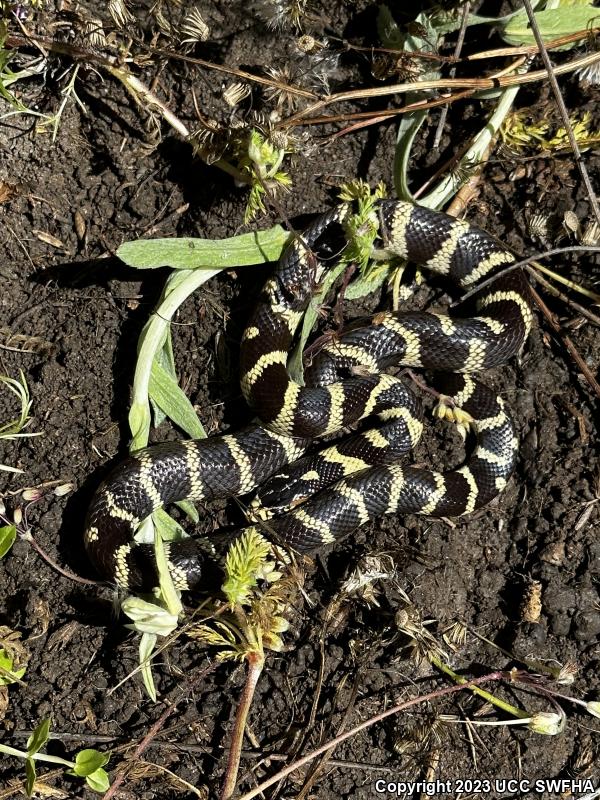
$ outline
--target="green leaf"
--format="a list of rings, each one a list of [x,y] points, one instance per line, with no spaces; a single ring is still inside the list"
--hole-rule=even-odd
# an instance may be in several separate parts
[[[16,526],[12,524],[0,528],[0,559],[6,555],[14,544],[16,537]]]
[[[27,797],[32,797],[35,785],[36,777],[35,763],[32,758],[27,758],[25,762],[26,780],[25,788]]]
[[[344,293],[344,299],[349,301],[353,300],[360,299],[372,293],[381,287],[387,278],[389,271],[388,269],[378,269],[374,275],[364,276],[360,275],[348,285]]]
[[[176,381],[155,359],[152,364],[149,386],[149,393],[151,398],[166,415],[172,421],[192,438],[206,438],[206,434],[191,403]]]
[[[141,633],[155,635],[168,636],[176,629],[178,620],[177,615],[171,613],[161,605],[156,602],[150,602],[135,596],[128,596],[121,602],[122,612],[134,622],[129,627]]]
[[[141,240],[123,243],[117,250],[117,256],[130,267],[139,268],[153,268],[168,266],[176,269],[219,268],[237,267],[260,264],[278,259],[290,235],[281,226],[277,225],[265,231],[253,232],[219,240],[192,238]]]
[[[293,352],[288,361],[288,371],[293,380],[303,385],[303,363],[302,358],[306,343],[317,320],[319,307],[322,304],[327,293],[335,281],[346,268],[346,264],[340,263],[324,276],[318,290],[312,297],[302,321],[302,325],[298,342]]]
[[[168,327],[165,341],[161,349],[157,352],[154,360],[174,379],[177,380],[172,341],[171,327]],[[150,396],[154,427],[158,427],[166,418],[166,414],[160,408]]]
[[[75,759],[75,766],[73,767],[72,774],[82,777],[86,777],[92,774],[102,767],[107,764],[110,758],[110,754],[100,752],[94,749],[84,749],[77,753]]]
[[[49,718],[42,721],[34,730],[27,742],[27,751],[30,756],[38,752],[47,742],[49,738],[50,722]]]
[[[137,450],[147,445],[151,421],[150,414],[148,406],[141,403],[133,403],[128,416],[129,426],[132,433],[132,442],[130,448],[132,450]]]
[[[147,694],[154,703],[157,699],[157,694],[152,673],[152,669],[151,664],[154,650],[158,635],[149,633],[143,633],[140,639],[139,646],[139,657],[140,669],[143,681]]]
[[[535,16],[542,38],[546,41],[586,29],[594,24],[600,24],[600,9],[589,6],[562,6],[558,8],[536,12]],[[500,31],[501,36],[508,44],[517,46],[535,44],[535,38],[525,10],[521,10],[504,25]]]
[[[11,684],[19,681],[25,673],[26,669],[24,668],[14,670],[14,660],[4,649],[0,649],[0,686],[10,685]]]
[[[176,589],[171,574],[161,532],[158,528],[155,528],[154,543],[154,550],[159,581],[160,596],[164,602],[169,613],[174,616],[175,620],[174,628],[177,624],[177,617],[183,611],[180,595]]]
[[[105,793],[110,787],[110,783],[108,774],[103,768],[99,768],[93,773],[87,776],[86,777],[86,783],[91,789],[99,793]]]
[[[153,514],[153,521],[156,529],[158,530],[163,541],[178,541],[185,537],[185,530],[162,508],[158,508]]]
[[[183,500],[175,503],[187,516],[193,523],[198,523],[199,519],[199,514],[197,509],[191,501]]]

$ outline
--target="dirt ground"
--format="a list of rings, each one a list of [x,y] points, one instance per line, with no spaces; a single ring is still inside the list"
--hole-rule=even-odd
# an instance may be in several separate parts
[[[287,651],[270,656],[257,689],[242,761],[240,789],[249,789],[296,757],[397,702],[451,685],[399,628],[399,613],[427,623],[453,669],[468,676],[523,666],[523,659],[551,667],[569,664],[577,669],[573,686],[553,688],[585,701],[600,698],[600,590],[598,400],[563,343],[540,316],[520,359],[485,376],[511,406],[521,444],[516,473],[496,503],[461,521],[384,518],[317,556],[308,568],[304,601],[286,638]],[[32,437],[2,443],[0,462],[21,468],[21,474],[0,473],[0,494],[10,515],[25,504],[22,489],[73,482],[73,491],[57,498],[50,488],[25,510],[32,537],[54,562],[88,579],[95,578],[81,543],[86,506],[103,476],[128,450],[127,412],[138,337],[169,272],[128,270],[113,254],[122,242],[148,236],[225,237],[282,219],[275,208],[247,228],[243,225],[246,191],[223,172],[200,161],[166,124],[149,132],[146,116],[115,79],[82,65],[76,88],[82,106],[68,102],[55,137],[36,129],[36,117],[20,114],[1,120],[0,162],[2,257],[0,261],[0,374],[16,377],[22,369],[32,397]],[[159,703],[149,701],[137,676],[121,683],[137,664],[138,637],[122,626],[110,587],[77,583],[56,572],[25,540],[19,539],[0,565],[0,624],[20,633],[30,658],[22,685],[11,684],[0,730],[0,742],[22,748],[32,728],[49,716],[56,736],[46,751],[68,758],[83,746],[112,751],[111,776],[165,710],[164,699],[180,702],[117,793],[121,799],[216,797],[225,765],[229,732],[245,669],[215,664],[211,651],[181,638],[165,653],[156,668]],[[307,795],[301,793],[309,772],[297,770],[274,798],[377,798],[376,781],[521,778],[530,781],[585,776],[599,786],[600,724],[580,706],[565,702],[566,728],[559,736],[541,736],[522,726],[469,727],[436,717],[510,719],[477,697],[464,692],[414,707],[362,731],[339,746]],[[210,434],[236,429],[251,417],[241,402],[236,369],[240,335],[269,266],[223,273],[197,292],[179,314],[173,336],[179,379]],[[565,211],[574,212],[583,225],[591,220],[590,203],[572,155],[568,151],[519,155],[504,148],[493,152],[466,216],[524,254],[574,242],[563,230],[540,242],[526,223],[534,211],[559,224]],[[355,177],[392,186],[395,123],[390,121],[320,141],[339,126],[309,131],[318,146],[289,157],[293,189],[279,199],[284,212],[295,225],[335,203],[337,185]],[[238,2],[199,3],[211,33],[193,52],[200,57],[264,76],[263,65],[282,62],[293,34],[275,35]],[[191,129],[198,125],[193,99],[207,117],[223,114],[222,92],[230,77],[175,60],[155,58],[143,77]],[[472,99],[451,106],[439,151],[430,150],[440,111],[433,112],[419,135],[411,170],[415,188],[438,169],[485,120],[486,108]],[[376,3],[317,3],[307,31],[366,45],[376,43]],[[386,553],[395,562],[396,579],[378,582],[378,606],[349,600],[326,630],[324,616],[342,581],[365,555]],[[71,58],[51,53],[45,73],[17,85],[21,101],[41,114],[56,111]],[[594,375],[598,377],[600,335],[593,323],[537,286]],[[462,452],[458,437],[432,422],[413,458],[418,463],[457,464]],[[332,90],[373,84],[367,55],[340,47],[340,60],[330,78]],[[591,130],[599,128],[598,90],[567,74],[560,82],[569,110],[592,112]],[[554,268],[593,289],[600,280],[598,255],[582,252],[553,258]],[[545,82],[523,88],[516,101],[533,119],[558,118]],[[38,772],[60,797],[94,797],[74,779],[40,764]],[[549,698],[505,684],[497,694],[527,711],[555,710]],[[4,756],[0,762],[0,798],[21,797],[22,762]],[[213,514],[201,507],[200,533],[240,522],[239,509],[221,504]],[[468,787],[452,796],[519,797],[572,796],[557,792]],[[448,303],[447,289],[433,279],[410,301],[419,305]],[[50,5],[32,26],[41,33],[59,29],[72,19]],[[596,144],[583,154],[594,187],[600,186],[600,156]],[[0,393],[0,424],[16,413],[11,394]],[[69,12],[108,19],[103,4],[89,3]],[[398,103],[381,97],[344,109],[376,110]],[[13,334],[36,338],[31,353],[9,346]],[[448,632],[459,621],[467,627],[466,641],[454,642]],[[151,434],[153,442],[178,435],[165,423]],[[380,295],[370,306],[389,308],[389,296]],[[320,698],[309,726],[311,704],[320,683]],[[482,12],[497,14],[501,6],[489,3]],[[200,796],[167,771],[199,788]],[[265,94],[254,86],[257,109]],[[493,35],[484,46],[501,46]]]

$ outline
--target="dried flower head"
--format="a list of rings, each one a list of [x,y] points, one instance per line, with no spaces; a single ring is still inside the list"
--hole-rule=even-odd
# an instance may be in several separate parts
[[[531,237],[543,240],[548,240],[550,231],[550,219],[547,214],[535,213],[526,219],[528,232]]]
[[[596,61],[575,72],[575,74],[578,78],[579,82],[589,86],[600,85],[600,61]]]
[[[351,574],[343,583],[340,588],[340,593],[350,597],[354,596],[360,599],[368,605],[378,606],[377,596],[380,590],[373,584],[381,580],[386,581],[395,580],[397,574],[393,559],[387,555],[369,556],[362,559]]]
[[[266,72],[270,79],[277,85],[269,86],[265,91],[265,95],[270,102],[274,102],[279,112],[284,113],[291,113],[295,110],[298,100],[298,95],[293,92],[289,91],[288,87],[294,85],[295,81],[295,75],[292,68],[289,64],[285,64],[280,67],[267,67]]]
[[[586,225],[582,233],[580,241],[584,246],[598,246],[600,243],[600,225],[595,219]]]
[[[223,99],[228,106],[233,107],[237,105],[251,94],[251,88],[247,83],[239,82],[234,82],[227,87],[223,93]]]
[[[100,19],[94,18],[90,18],[84,24],[82,34],[88,46],[92,48],[102,48],[106,46],[106,36]]]
[[[297,39],[295,43],[296,47],[300,53],[304,55],[313,54],[321,51],[326,45],[325,43],[316,39],[312,36],[308,34],[304,34]]]
[[[282,30],[293,27],[301,30],[303,18],[307,15],[308,0],[256,0],[252,5],[253,12],[272,30]]]
[[[195,5],[186,15],[183,20],[180,27],[180,44],[193,44],[206,41],[209,37],[210,31],[209,27],[203,18],[198,8]]]
[[[107,7],[108,11],[118,28],[123,28],[132,25],[135,21],[135,16],[128,10],[125,0],[110,0]]]
[[[418,665],[432,656],[448,661],[448,657],[431,633],[427,630],[426,626],[432,624],[435,620],[423,620],[417,608],[411,604],[407,604],[396,612],[395,621],[397,633],[404,636],[408,640],[403,649],[412,660]]]

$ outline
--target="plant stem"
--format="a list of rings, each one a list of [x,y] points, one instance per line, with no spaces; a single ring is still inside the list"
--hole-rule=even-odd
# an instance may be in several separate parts
[[[245,729],[249,712],[254,696],[257,684],[264,666],[264,653],[260,651],[253,651],[247,655],[248,667],[246,682],[238,707],[230,744],[229,756],[220,800],[228,800],[232,797],[236,787]]]
[[[520,719],[530,719],[530,714],[497,697],[486,690],[474,686],[470,689],[473,693],[481,697],[491,704]],[[454,672],[450,667],[440,660],[437,656],[430,654],[429,661],[438,669],[450,677],[459,685],[469,684],[468,680]]]
[[[468,681],[461,685],[446,687],[411,699],[400,703],[362,722],[353,728],[337,736],[278,772],[253,789],[239,797],[238,800],[251,800],[262,793],[268,788],[296,770],[308,763],[316,757],[335,747],[341,742],[355,735],[359,732],[390,716],[413,706],[455,693],[464,689],[485,683],[496,681],[509,677],[507,673],[501,671],[497,671]]]
[[[66,766],[70,768],[75,768],[75,763],[57,756],[54,756],[42,753],[28,753],[22,750],[5,745],[0,745],[0,752],[13,756],[25,759],[29,759],[51,763],[54,763]]]
[[[187,297],[202,284],[220,272],[220,269],[204,270],[179,270],[168,278],[159,304],[144,328],[139,339],[137,364],[134,378],[132,407],[130,413],[130,425],[133,437],[130,449],[134,450],[147,446],[150,426],[150,410],[148,392],[153,360],[164,343],[171,319]]]

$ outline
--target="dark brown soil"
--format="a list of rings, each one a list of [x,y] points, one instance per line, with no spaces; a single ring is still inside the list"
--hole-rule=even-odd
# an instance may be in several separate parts
[[[586,701],[599,698],[600,570],[600,463],[596,430],[598,400],[562,343],[540,317],[521,358],[485,378],[509,401],[522,443],[516,475],[494,505],[464,520],[384,519],[318,556],[307,574],[305,603],[286,638],[287,652],[269,656],[251,714],[239,789],[250,788],[299,755],[400,700],[452,685],[425,660],[416,663],[413,646],[397,627],[405,591],[416,615],[444,648],[446,663],[470,677],[522,665],[525,658],[547,666],[573,664],[577,671],[572,687],[552,687]],[[89,498],[109,467],[125,455],[128,441],[127,416],[137,337],[163,286],[167,271],[137,273],[112,256],[122,242],[150,235],[224,237],[242,231],[246,192],[216,168],[206,166],[166,127],[149,142],[145,115],[111,77],[83,67],[76,87],[87,112],[68,102],[55,139],[35,131],[34,117],[19,114],[4,120],[0,161],[2,226],[0,374],[24,372],[33,400],[30,430],[42,435],[3,443],[0,462],[18,467],[22,474],[0,473],[0,493],[8,512],[25,507],[31,536],[55,562],[87,578],[94,578],[82,547],[82,526]],[[114,613],[112,590],[63,578],[21,538],[0,564],[0,624],[20,633],[30,659],[22,685],[10,685],[0,740],[22,748],[31,729],[48,716],[56,736],[47,751],[68,758],[84,746],[112,751],[111,774],[166,708],[148,700],[137,676],[121,683],[137,664],[137,639]],[[599,784],[600,724],[581,707],[564,702],[568,725],[560,736],[540,736],[522,727],[476,727],[438,722],[428,740],[421,737],[438,714],[509,719],[464,691],[376,723],[338,747],[308,797],[375,798],[375,781],[521,778],[530,781],[583,776]],[[155,672],[161,698],[175,699],[190,680],[178,706],[126,780],[117,796],[142,800],[196,796],[163,767],[216,798],[226,761],[228,733],[244,678],[244,668],[213,664],[213,653],[181,638],[160,660]],[[237,345],[254,297],[269,271],[266,267],[219,275],[182,308],[174,332],[179,379],[210,433],[236,428],[249,417],[241,405],[236,373]],[[466,215],[524,253],[541,249],[527,232],[527,214],[534,212],[558,218],[569,209],[584,223],[591,219],[590,205],[572,156],[565,152],[525,158],[495,151]],[[338,184],[356,177],[392,185],[394,124],[390,122],[357,131],[290,158],[293,190],[279,200],[292,223],[332,205]],[[238,3],[200,3],[212,30],[206,48],[197,47],[198,56],[258,74],[266,63],[280,63],[293,36],[270,33]],[[176,61],[158,61],[143,77],[190,127],[196,126],[191,86],[206,116],[223,114],[222,88],[229,78]],[[421,132],[412,172],[416,188],[482,125],[487,110],[472,101],[452,105],[438,155],[429,151],[439,117],[435,111]],[[396,580],[379,582],[379,607],[348,601],[333,632],[324,633],[324,612],[343,580],[364,555],[389,553],[397,568]],[[372,4],[321,3],[308,29],[369,45],[376,41]],[[59,106],[69,57],[53,55],[46,76],[17,84],[24,104],[46,114]],[[546,296],[593,374],[598,375],[599,329],[571,308]],[[366,54],[349,53],[331,78],[333,90],[373,83]],[[599,283],[598,256],[581,253],[554,259],[556,269],[591,288]],[[569,109],[593,112],[592,130],[599,128],[598,91],[568,76],[560,80]],[[421,462],[460,460],[459,440],[429,432],[414,457]],[[518,95],[533,120],[556,115],[550,93],[537,83]],[[0,763],[0,798],[20,797],[21,762],[4,757]],[[497,692],[510,702],[531,711],[555,709],[547,699],[509,687]],[[27,506],[20,493],[26,487],[43,487],[48,482],[73,483],[73,492],[58,498],[49,487],[41,499]],[[467,787],[462,796],[559,796],[554,791],[513,791]],[[56,773],[45,781],[71,797],[92,797],[72,778]],[[33,354],[9,348],[8,331],[44,341]],[[298,798],[308,773],[298,770],[277,796]],[[600,155],[592,148],[583,155],[594,186],[600,186]],[[469,626],[465,644],[455,644],[441,635],[457,621]],[[206,511],[200,531],[240,520],[234,507],[211,522]],[[415,301],[445,303],[440,286],[433,281]],[[0,425],[15,412],[10,395],[0,393]],[[306,730],[321,665],[321,693],[312,727]],[[49,10],[37,25],[45,33],[59,17]],[[156,442],[176,434],[165,424],[151,435]],[[540,608],[526,611],[526,600],[539,592]],[[281,219],[273,208],[261,226]],[[360,109],[386,107],[384,98]]]

